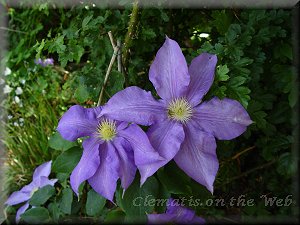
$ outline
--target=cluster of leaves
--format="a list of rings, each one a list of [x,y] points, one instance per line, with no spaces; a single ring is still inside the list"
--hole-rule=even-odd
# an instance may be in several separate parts
[[[288,207],[264,206],[260,197],[264,194],[284,198],[292,193],[292,180],[296,167],[291,150],[295,122],[290,120],[296,101],[294,84],[296,79],[292,65],[291,24],[291,12],[287,10],[243,10],[153,9],[140,9],[138,27],[134,37],[130,51],[130,59],[127,71],[129,85],[136,85],[146,90],[155,91],[148,79],[148,69],[156,53],[167,35],[179,42],[188,61],[202,52],[217,53],[218,62],[214,84],[206,98],[217,96],[221,98],[228,97],[240,101],[249,113],[254,123],[244,135],[232,141],[219,141],[217,151],[220,162],[220,167],[215,186],[214,196],[184,173],[172,162],[162,168],[140,188],[138,175],[133,183],[124,194],[119,184],[117,189],[115,201],[117,205],[111,204],[97,194],[85,183],[80,186],[79,202],[70,188],[68,177],[80,158],[82,149],[80,141],[75,143],[64,141],[58,133],[51,134],[54,130],[60,115],[71,105],[80,103],[88,107],[95,106],[113,50],[106,32],[112,31],[115,38],[124,41],[131,9],[125,7],[121,9],[102,9],[87,5],[75,6],[70,9],[61,9],[49,8],[46,3],[29,9],[9,9],[10,20],[9,24],[11,29],[26,32],[26,34],[10,33],[10,48],[7,61],[14,74],[8,80],[12,86],[25,76],[26,82],[24,105],[25,110],[12,104],[13,96],[8,97],[8,109],[14,116],[23,115],[31,108],[26,118],[29,125],[34,123],[30,130],[36,129],[40,135],[22,134],[18,143],[20,149],[26,148],[24,143],[44,143],[34,147],[39,153],[34,157],[19,159],[20,151],[13,151],[17,144],[7,143],[8,148],[11,152],[11,161],[16,156],[22,169],[15,170],[15,174],[24,174],[24,168],[32,169],[46,160],[53,159],[53,176],[59,179],[56,189],[45,187],[35,193],[30,204],[36,207],[22,215],[23,220],[30,223],[50,220],[56,222],[66,222],[79,217],[90,222],[145,222],[145,213],[165,212],[166,204],[152,204],[157,199],[166,199],[171,196],[190,200],[201,199],[202,203],[209,199],[237,197],[243,194],[256,200],[257,205],[249,207],[193,204],[194,211],[208,219],[215,218],[256,216],[271,215],[294,216],[295,204]],[[124,77],[114,66],[104,96],[105,101],[116,92],[124,88]],[[50,58],[55,58],[55,67],[39,68],[32,63],[35,58]],[[36,123],[38,114],[50,112],[53,117],[47,124]],[[39,107],[32,107],[46,99],[49,104],[43,104]],[[202,38],[200,33],[208,33],[210,37]],[[31,177],[30,172],[25,180],[25,184]],[[12,185],[10,190],[17,190],[16,185]]]

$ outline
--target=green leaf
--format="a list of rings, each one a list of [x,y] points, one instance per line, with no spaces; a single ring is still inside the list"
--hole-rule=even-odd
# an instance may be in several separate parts
[[[125,213],[118,208],[117,209],[109,211],[106,216],[104,220],[104,223],[108,223],[119,224],[123,222],[125,217]]]
[[[297,161],[295,157],[289,152],[286,152],[281,155],[278,162],[278,166],[277,169],[278,173],[279,173],[284,176],[290,177],[296,174],[297,168]]]
[[[181,176],[181,173],[175,170],[175,171],[166,170],[168,169],[166,168],[162,169],[160,169],[157,174],[158,176],[159,181],[163,184],[168,191],[169,192],[173,194],[181,194],[190,193],[190,190],[187,184],[189,181],[185,176]],[[179,179],[182,182],[178,182]]]
[[[78,163],[81,157],[82,153],[82,149],[78,147],[74,147],[60,154],[54,162],[53,164],[52,171],[58,173],[71,173],[72,171]]]
[[[33,195],[30,200],[30,205],[35,206],[39,206],[45,203],[49,198],[55,194],[55,188],[53,186],[49,185],[47,185],[37,190]]]
[[[74,96],[78,102],[83,103],[89,98],[89,91],[87,89],[86,85],[84,85],[80,84],[76,90],[74,94]]]
[[[229,78],[229,76],[227,75],[229,71],[229,70],[227,66],[228,65],[219,65],[217,69],[217,80],[222,81],[227,81]]]
[[[69,149],[77,145],[77,143],[75,142],[71,142],[64,139],[63,139],[59,133],[60,132],[55,132],[50,138],[48,142],[49,147],[53,148],[52,149],[64,151]]]
[[[121,206],[125,212],[127,216],[131,216],[134,217],[134,220],[141,222],[145,220],[146,219],[145,215],[147,214],[145,213],[152,213],[153,210],[155,206],[155,200],[158,193],[159,188],[159,184],[155,177],[152,177],[154,176],[148,178],[144,184],[140,187],[140,179],[138,176],[126,191],[122,199],[121,197],[119,206]]]
[[[101,196],[92,189],[87,193],[86,211],[87,215],[92,216],[96,216],[100,215],[106,203],[106,199],[105,198]]]
[[[21,219],[23,219],[26,223],[33,224],[42,224],[47,222],[50,218],[49,213],[47,209],[42,207],[35,207],[37,208],[32,208],[28,210],[23,214],[21,215]]]
[[[59,218],[61,213],[57,203],[56,202],[52,202],[48,205],[48,209],[50,213],[50,215],[53,221],[58,222]]]
[[[124,88],[124,81],[125,83],[124,75],[121,73],[117,71],[112,71],[108,81],[106,90],[109,94],[111,96],[113,95]]]
[[[90,21],[92,19],[93,15],[92,15],[85,17],[82,22],[82,26],[83,30],[85,30],[87,25]]]
[[[73,191],[69,188],[65,188],[67,189],[63,189],[62,193],[62,197],[60,202],[59,207],[62,212],[66,214],[71,214],[72,205],[73,199]]]

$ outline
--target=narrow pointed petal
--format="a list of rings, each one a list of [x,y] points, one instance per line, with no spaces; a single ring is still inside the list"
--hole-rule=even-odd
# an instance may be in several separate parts
[[[226,98],[221,100],[215,97],[209,101],[204,102],[194,109],[194,121],[205,131],[212,134],[212,135],[221,140],[229,140],[234,138],[242,134],[252,122],[247,112],[243,107],[238,101]]]
[[[42,176],[47,177],[50,175],[51,171],[51,165],[52,161],[51,161],[44,163],[37,167],[34,172],[33,176],[33,180],[35,180],[40,177]]]
[[[130,144],[125,139],[120,137],[116,137],[115,139],[112,143],[114,146],[118,155],[120,164],[119,171],[119,176],[121,180],[121,184],[123,189],[126,190],[132,182],[134,180],[137,167],[135,166],[134,159],[134,153],[132,148]]]
[[[161,98],[165,100],[169,100],[180,97],[185,94],[190,81],[187,65],[185,58],[177,42],[167,37],[164,44],[157,53],[155,58],[150,68],[149,74],[149,78],[156,90],[158,94]]]
[[[184,132],[183,127],[181,124],[174,121],[169,120],[165,120],[160,123],[153,124],[149,129],[147,133],[149,140],[153,147],[159,154],[161,156],[165,159],[157,162],[157,166],[156,164],[152,164],[152,166],[157,167],[161,167],[168,163],[169,161],[173,159],[178,152],[182,143],[184,140],[184,136],[185,136]]]
[[[107,199],[113,202],[113,200],[114,194],[116,189],[117,181],[119,177],[118,170],[119,172],[119,163],[118,156],[114,147],[110,142],[107,142],[103,144],[102,143],[101,148],[100,156],[101,160],[100,165],[98,169],[94,175],[88,180],[89,183],[95,191]]]
[[[149,141],[148,137],[147,136],[141,128],[135,124],[131,124],[130,126],[123,130],[119,132],[119,136],[125,138],[131,145],[133,149],[134,153],[134,158],[135,164],[138,168],[140,172],[141,176],[141,184],[143,184],[149,176],[153,175],[161,166],[158,162],[164,160],[152,146]]]
[[[203,132],[194,126],[189,123],[188,126],[184,127],[185,133],[185,139],[181,146],[180,150],[175,157],[175,161],[180,168],[188,175],[192,178],[199,183],[203,185],[213,194],[213,185],[218,169],[219,165],[216,153],[216,144],[215,140],[213,136],[207,133]]]
[[[5,203],[7,205],[15,205],[26,201],[30,199],[31,195],[31,193],[29,192],[16,191],[12,193],[9,197]]]
[[[202,53],[202,54],[192,60],[191,64],[189,67],[189,72],[191,81],[190,82],[187,95],[190,102],[194,106],[200,103],[203,97],[209,90],[214,80],[214,78],[215,68],[217,63],[217,59],[216,55],[214,55],[206,53]]]
[[[101,115],[104,115],[116,120],[130,122],[132,122],[143,125],[150,125],[155,122],[162,119],[166,116],[165,109],[163,103],[158,101],[154,99],[151,93],[134,86],[132,86],[120,91],[110,98],[110,99],[107,103],[103,108]]]
[[[82,156],[79,162],[73,171],[70,177],[70,183],[72,188],[74,192],[78,195],[78,189],[81,183],[93,176],[96,172],[98,168],[100,163],[99,148],[99,142],[97,139],[93,138],[89,138],[83,141],[83,148],[84,148]]]
[[[21,215],[28,209],[29,205],[29,203],[27,202],[17,210],[16,217],[16,223],[18,224],[21,218]]]
[[[175,215],[175,221],[173,222],[182,223],[190,223],[193,219],[195,216],[195,212],[192,210],[184,207],[178,206],[169,206],[166,214]]]
[[[70,107],[70,109],[64,114],[60,120],[58,125],[57,130],[61,135],[64,139],[71,141],[75,141],[77,138],[86,136],[90,136],[95,130],[98,124],[97,117],[100,113],[102,107],[89,108],[85,108],[81,106],[77,105]]]
[[[170,223],[175,220],[176,216],[176,215],[169,214],[163,213],[165,214],[149,214],[147,215],[148,219],[148,224],[165,224]]]
[[[40,188],[45,186],[48,185],[54,186],[54,184],[59,180],[57,179],[48,179],[48,177],[40,177],[40,182],[39,186]]]

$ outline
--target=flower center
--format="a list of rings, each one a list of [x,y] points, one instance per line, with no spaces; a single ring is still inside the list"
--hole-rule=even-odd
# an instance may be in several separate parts
[[[173,100],[169,103],[168,110],[168,117],[175,120],[185,123],[186,122],[191,118],[192,114],[192,107],[189,103],[185,98],[178,98]]]
[[[107,141],[109,141],[113,139],[116,135],[117,134],[115,121],[110,120],[106,119],[102,121],[101,122],[98,126],[97,130],[98,134],[102,140]]]

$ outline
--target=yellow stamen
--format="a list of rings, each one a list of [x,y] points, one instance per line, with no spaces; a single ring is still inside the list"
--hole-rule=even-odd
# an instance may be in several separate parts
[[[109,119],[103,119],[98,126],[97,131],[98,134],[101,139],[105,141],[109,141],[113,139],[116,135],[117,134],[115,121],[107,120]]]
[[[192,107],[188,101],[184,98],[178,98],[173,100],[169,103],[168,110],[168,117],[175,120],[179,121],[183,123],[187,122],[191,117],[192,115]]]

